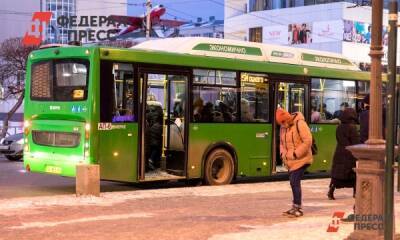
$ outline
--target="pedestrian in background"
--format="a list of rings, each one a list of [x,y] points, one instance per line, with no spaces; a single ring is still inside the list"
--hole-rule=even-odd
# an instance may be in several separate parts
[[[349,150],[346,149],[347,146],[355,145],[360,143],[360,137],[356,126],[357,122],[357,113],[355,109],[351,108],[345,108],[343,112],[341,113],[339,118],[341,122],[338,126],[336,130],[336,137],[337,143],[334,155],[333,160],[331,171],[331,181],[329,186],[329,190],[327,195],[330,200],[334,200],[334,192],[336,188],[353,188],[353,195],[355,194],[356,182],[356,174],[353,169],[356,167],[356,159]]]
[[[365,96],[362,102],[363,106],[363,110],[361,111],[359,115],[360,129],[360,139],[361,143],[365,143],[368,139],[369,127],[369,94]]]
[[[313,159],[311,148],[312,144],[312,137],[311,132],[306,122],[302,113],[298,112],[292,114],[279,107],[276,112],[276,120],[280,126],[280,155],[289,172],[289,178],[293,196],[293,203],[292,208],[284,212],[285,215],[292,217],[298,217],[303,216],[302,205],[302,201],[301,180],[307,167],[312,163]]]
[[[370,96],[369,94],[364,97],[364,98],[362,102],[363,106],[363,110],[361,111],[359,115],[360,131],[360,139],[361,143],[365,143],[368,140],[369,136],[369,117],[370,107],[369,102]],[[385,139],[386,133],[386,107],[384,104],[382,107],[382,135],[383,139]],[[383,104],[386,102],[382,100]]]

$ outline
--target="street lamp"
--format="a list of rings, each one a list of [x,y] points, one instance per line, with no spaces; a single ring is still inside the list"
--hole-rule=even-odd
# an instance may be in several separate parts
[[[370,98],[369,123],[369,137],[365,144],[354,145],[347,148],[358,160],[356,170],[357,175],[356,188],[355,214],[354,231],[346,239],[383,239],[384,232],[383,227],[384,199],[384,174],[385,141],[382,137],[382,79],[381,60],[383,55],[382,34],[383,0],[372,0],[372,32],[370,49],[371,65]],[[371,225],[379,226],[376,228],[366,228]],[[367,216],[376,216],[371,219]]]
[[[384,198],[385,196],[384,215],[384,239],[393,239],[394,227],[394,185],[393,163],[396,156],[395,153],[395,140],[397,125],[395,119],[396,105],[396,76],[397,70],[396,66],[397,44],[397,34],[398,6],[397,0],[390,0],[389,5],[389,35],[388,58],[388,75],[389,81],[387,103],[387,114],[386,125],[387,129],[386,140],[386,156]]]

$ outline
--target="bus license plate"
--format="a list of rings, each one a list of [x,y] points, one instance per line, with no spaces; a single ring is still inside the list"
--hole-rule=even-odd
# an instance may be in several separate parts
[[[46,171],[48,173],[59,174],[61,173],[61,169],[60,167],[52,166],[46,166],[45,172]]]

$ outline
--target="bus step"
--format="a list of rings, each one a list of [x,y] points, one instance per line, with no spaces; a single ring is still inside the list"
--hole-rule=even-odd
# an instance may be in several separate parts
[[[145,173],[145,179],[142,181],[150,181],[167,180],[182,179],[186,179],[185,178],[184,176],[179,176],[167,173],[167,172],[160,169],[155,169],[157,170],[150,171]]]

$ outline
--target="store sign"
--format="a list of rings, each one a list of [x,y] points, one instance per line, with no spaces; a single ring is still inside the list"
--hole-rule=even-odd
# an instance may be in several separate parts
[[[287,44],[288,38],[288,33],[287,26],[283,26],[279,25],[280,26],[269,26],[263,27],[263,43],[274,44],[278,44],[282,45],[283,44]]]

